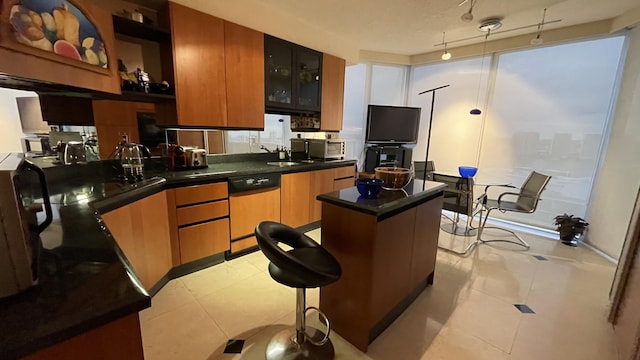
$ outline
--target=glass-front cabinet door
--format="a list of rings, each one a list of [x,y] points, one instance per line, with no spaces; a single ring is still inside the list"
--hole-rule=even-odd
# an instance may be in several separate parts
[[[272,38],[265,37],[265,100],[268,107],[293,107],[294,94],[293,79],[293,48],[289,46],[285,43]]]
[[[265,102],[267,112],[276,112],[281,109],[291,113],[311,113],[320,112],[322,53],[267,35],[265,35]]]
[[[321,93],[320,89],[321,69],[322,54],[313,51],[309,51],[301,48],[297,53],[296,61],[297,77],[297,104],[299,108],[319,111],[320,107],[320,99]]]

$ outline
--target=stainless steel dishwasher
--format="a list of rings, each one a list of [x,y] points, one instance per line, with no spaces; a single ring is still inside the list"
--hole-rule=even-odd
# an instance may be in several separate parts
[[[228,181],[231,245],[224,257],[230,259],[258,249],[254,231],[257,224],[263,221],[273,221],[280,222],[280,189],[281,177],[279,173],[264,174],[230,177]]]

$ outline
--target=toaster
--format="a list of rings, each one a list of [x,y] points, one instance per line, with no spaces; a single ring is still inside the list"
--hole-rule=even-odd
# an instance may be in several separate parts
[[[205,168],[208,166],[207,163],[206,154],[207,154],[205,149],[188,148],[186,149],[187,161],[187,167],[193,169]]]

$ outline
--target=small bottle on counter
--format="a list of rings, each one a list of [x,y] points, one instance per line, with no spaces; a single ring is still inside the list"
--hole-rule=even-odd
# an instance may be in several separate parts
[[[279,160],[285,160],[286,153],[284,147],[281,148],[277,147],[276,150],[278,152],[278,156]]]

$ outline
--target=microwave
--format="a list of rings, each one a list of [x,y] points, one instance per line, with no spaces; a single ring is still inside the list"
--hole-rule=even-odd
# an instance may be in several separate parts
[[[302,152],[306,154],[308,152],[310,157],[314,158],[332,160],[343,160],[345,157],[345,140],[337,139],[291,139],[291,152]]]

